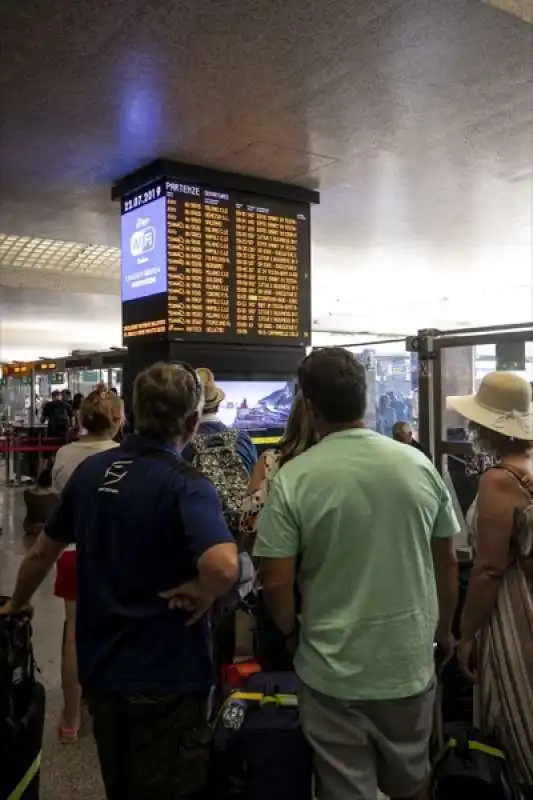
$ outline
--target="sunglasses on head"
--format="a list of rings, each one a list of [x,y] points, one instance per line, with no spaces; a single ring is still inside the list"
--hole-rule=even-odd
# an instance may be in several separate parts
[[[181,367],[185,371],[192,377],[194,382],[195,388],[195,394],[198,402],[202,396],[203,392],[203,387],[196,371],[191,365],[186,362],[173,362],[175,366]]]

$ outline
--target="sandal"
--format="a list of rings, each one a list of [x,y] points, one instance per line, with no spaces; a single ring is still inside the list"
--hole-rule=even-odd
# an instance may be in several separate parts
[[[78,738],[79,728],[66,728],[59,725],[59,740],[64,743],[75,743]]]

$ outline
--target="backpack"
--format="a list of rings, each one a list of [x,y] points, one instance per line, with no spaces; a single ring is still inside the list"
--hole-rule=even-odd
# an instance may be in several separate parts
[[[226,430],[207,434],[196,433],[191,444],[194,451],[192,466],[209,479],[216,489],[221,500],[225,519],[228,527],[237,540],[239,533],[239,526],[243,500],[246,494],[249,482],[249,475],[237,451],[238,431],[230,430]]]
[[[506,754],[494,737],[485,735],[478,728],[451,728],[442,752],[435,762],[432,779],[432,800],[469,800],[476,798],[487,800],[519,800],[520,794],[513,778]]]

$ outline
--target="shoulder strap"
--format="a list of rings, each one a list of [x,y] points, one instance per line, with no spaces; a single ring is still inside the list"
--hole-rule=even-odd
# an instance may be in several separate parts
[[[533,499],[533,481],[529,474],[505,465],[498,464],[490,468],[493,469],[499,469],[504,471],[511,475],[524,491]]]
[[[195,453],[195,455],[208,453],[219,445],[223,447],[236,449],[237,447],[239,432],[232,429],[224,429],[226,430],[215,431],[203,433],[202,432],[196,433],[191,442],[191,446]]]

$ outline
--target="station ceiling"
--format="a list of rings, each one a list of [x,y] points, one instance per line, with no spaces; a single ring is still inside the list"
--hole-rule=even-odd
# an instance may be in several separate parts
[[[445,327],[518,321],[532,318],[533,136],[533,0],[332,0],[304,3],[299,0],[154,0],[150,1],[2,0],[0,7],[0,315],[0,350],[15,347],[17,337],[38,335],[35,320],[59,318],[58,305],[77,308],[74,295],[103,296],[81,304],[74,317],[93,327],[94,345],[120,345],[119,341],[96,342],[118,309],[118,209],[109,198],[113,181],[160,156],[320,188],[322,203],[313,212],[313,312],[316,330],[409,332],[426,325]],[[5,307],[18,307],[7,335]]]

